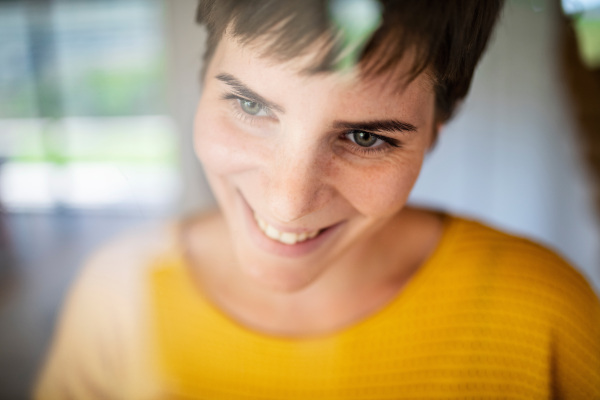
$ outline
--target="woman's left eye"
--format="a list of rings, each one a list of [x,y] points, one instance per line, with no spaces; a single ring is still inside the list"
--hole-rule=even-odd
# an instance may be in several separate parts
[[[346,133],[346,138],[347,138],[356,144],[361,147],[368,148],[376,148],[386,144],[386,141],[381,139],[379,136],[365,131],[354,130]]]
[[[254,116],[268,116],[266,108],[263,104],[245,99],[239,98],[238,101],[241,109],[247,114]]]

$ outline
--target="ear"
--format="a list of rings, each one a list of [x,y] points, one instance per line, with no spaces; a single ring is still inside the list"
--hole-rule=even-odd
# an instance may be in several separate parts
[[[437,121],[434,125],[433,131],[431,136],[431,140],[429,145],[428,152],[431,152],[435,147],[437,145],[438,139],[446,125],[445,122]]]

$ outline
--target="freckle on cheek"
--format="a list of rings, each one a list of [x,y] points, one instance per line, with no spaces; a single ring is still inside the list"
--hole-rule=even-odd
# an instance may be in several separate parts
[[[366,203],[368,203],[369,208],[378,214],[390,214],[398,211],[405,203],[411,188],[412,180],[408,179],[408,177],[395,177],[395,179],[382,179],[375,184],[367,188],[363,195]]]

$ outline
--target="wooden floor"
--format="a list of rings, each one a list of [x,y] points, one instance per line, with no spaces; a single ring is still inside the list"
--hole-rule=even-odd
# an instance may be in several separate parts
[[[152,217],[117,213],[89,213],[60,211],[52,213],[22,214],[0,214],[0,399],[20,400],[30,398],[31,387],[52,335],[55,320],[64,296],[72,280],[88,254],[95,248],[113,236],[152,219]]]

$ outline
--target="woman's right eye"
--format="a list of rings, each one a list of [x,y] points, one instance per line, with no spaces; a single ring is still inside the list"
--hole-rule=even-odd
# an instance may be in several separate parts
[[[270,109],[264,104],[260,102],[247,99],[248,98],[241,97],[233,93],[227,93],[221,97],[235,107],[234,111],[239,118],[246,119],[260,118],[264,117],[273,118],[274,116]]]
[[[254,116],[268,116],[266,108],[263,104],[245,99],[241,98],[238,98],[238,102],[242,111],[249,115]]]

